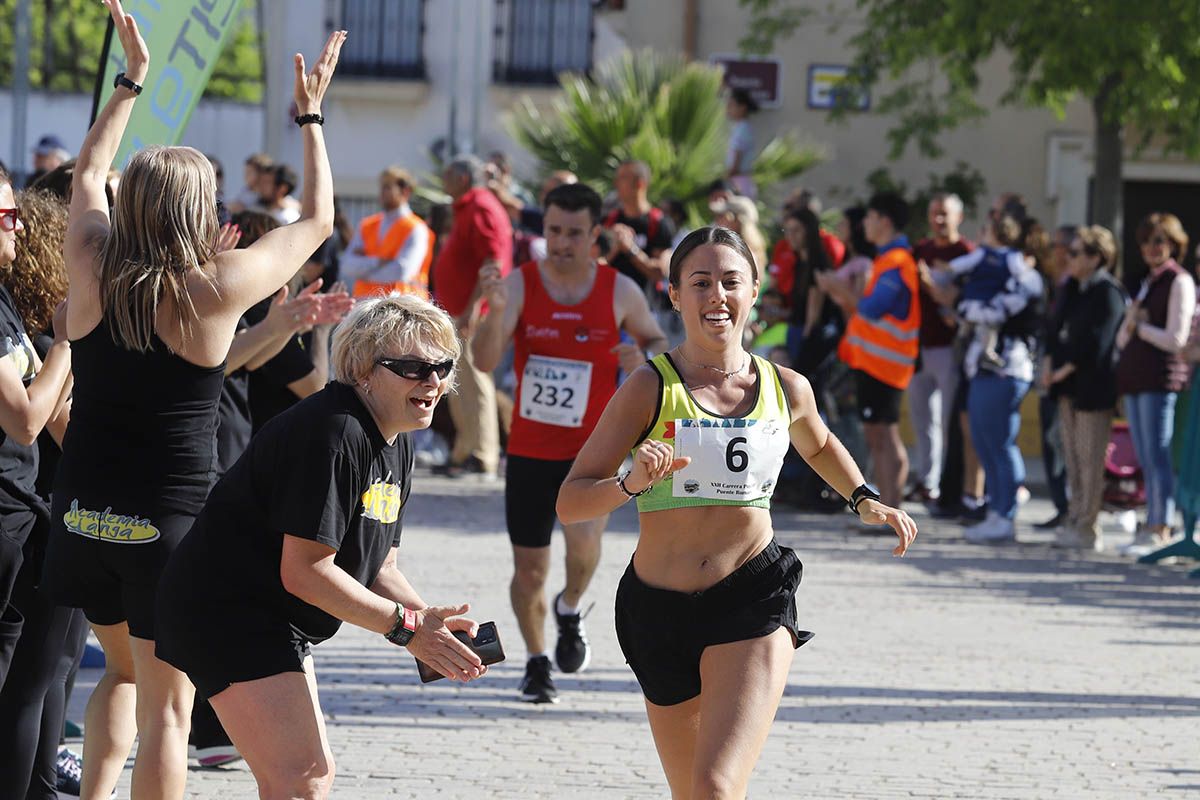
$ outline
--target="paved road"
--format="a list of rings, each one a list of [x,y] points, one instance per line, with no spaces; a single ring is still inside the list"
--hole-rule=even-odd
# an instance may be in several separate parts
[[[1185,566],[1139,567],[1114,556],[1064,557],[1026,534],[1026,544],[987,548],[961,543],[957,527],[917,517],[923,534],[905,560],[890,558],[890,541],[847,531],[845,518],[777,511],[778,538],[801,553],[806,573],[799,595],[803,626],[817,632],[816,640],[799,651],[777,721],[751,786],[752,798],[1101,798],[1184,797],[1200,795],[1200,688],[1200,582],[1187,580]],[[497,619],[511,659],[474,686],[420,685],[411,659],[374,636],[348,627],[314,652],[338,772],[334,798],[632,798],[668,796],[635,684],[621,657],[613,633],[612,593],[635,544],[636,519],[630,507],[615,515],[591,596],[597,604],[587,623],[596,653],[586,674],[560,678],[561,705],[532,707],[514,701],[525,655],[506,599],[510,564],[499,485],[421,477],[415,484],[402,551],[403,569],[429,602],[472,601],[478,619]],[[190,772],[189,797],[227,799],[255,796],[253,780],[244,766]],[[97,674],[84,670],[71,705],[76,719]],[[552,586],[562,583],[561,541],[556,539]],[[1048,507],[1035,501],[1024,510],[1030,521],[1048,516]],[[128,797],[128,769],[121,784],[121,797]]]

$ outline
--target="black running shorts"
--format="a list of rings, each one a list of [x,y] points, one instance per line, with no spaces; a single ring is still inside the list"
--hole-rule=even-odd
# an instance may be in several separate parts
[[[158,598],[155,656],[185,672],[201,696],[209,700],[234,683],[256,680],[288,672],[304,672],[304,661],[310,652],[309,642],[295,632],[285,620],[262,603],[248,602],[239,608],[226,604],[196,603],[193,586],[184,586],[182,591],[163,591]],[[175,569],[165,572],[164,583],[175,577]],[[219,576],[208,576],[208,580],[220,580]]]
[[[81,511],[79,502],[72,505],[55,494],[43,580],[58,605],[82,608],[89,623],[106,626],[126,622],[131,636],[149,641],[155,638],[155,601],[160,574],[174,549],[191,528],[195,515],[161,511],[148,518],[121,517],[113,508],[95,503]]]
[[[860,418],[864,423],[894,424],[899,422],[902,391],[878,380],[864,371],[855,370],[857,402]]]
[[[574,460],[545,460],[509,454],[507,461],[505,491],[505,508],[507,527],[511,543],[518,546],[536,548],[549,546],[557,517],[555,509],[559,490],[570,470]]]
[[[802,565],[795,552],[772,541],[764,550],[712,587],[694,594],[649,587],[637,575],[631,560],[619,584],[616,596],[616,631],[620,646],[648,701],[656,705],[670,706],[692,699],[701,692],[700,659],[705,647],[770,635],[783,625],[793,634],[796,648],[808,641],[814,634],[798,629],[795,594],[801,579]]]

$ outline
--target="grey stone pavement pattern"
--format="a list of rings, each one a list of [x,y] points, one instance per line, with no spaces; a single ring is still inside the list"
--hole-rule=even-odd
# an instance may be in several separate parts
[[[958,524],[934,521],[912,508],[922,533],[906,559],[891,558],[892,539],[854,532],[848,515],[815,515],[775,509],[777,538],[799,552],[806,568],[798,597],[802,625],[818,635],[797,653],[781,707],[750,788],[751,798],[1128,798],[1200,796],[1200,646],[1200,582],[1185,577],[1191,565],[1139,566],[1117,555],[1062,555],[1025,524],[1021,544],[988,547],[963,543]],[[402,569],[429,603],[471,601],[476,620],[496,619],[510,659],[473,685],[419,684],[411,657],[372,634],[346,626],[333,640],[315,648],[316,669],[337,767],[334,798],[648,798],[668,796],[635,682],[616,644],[612,609],[615,586],[636,544],[636,517],[631,506],[614,514],[589,598],[596,605],[586,622],[595,657],[581,676],[556,676],[562,703],[532,707],[515,700],[525,655],[506,593],[512,563],[504,527],[502,483],[422,477],[415,481],[401,552]],[[241,765],[189,772],[188,797],[226,799],[256,796],[251,774]],[[77,720],[98,672],[82,671],[70,709]],[[562,541],[556,533],[549,593],[562,585]],[[1035,499],[1021,511],[1026,524],[1050,516],[1050,505]],[[118,787],[128,797],[129,769]]]

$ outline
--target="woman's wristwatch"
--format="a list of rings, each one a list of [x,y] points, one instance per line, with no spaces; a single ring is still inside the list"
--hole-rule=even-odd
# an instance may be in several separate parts
[[[384,636],[389,642],[404,647],[410,643],[417,629],[417,615],[415,610],[406,608],[397,602],[396,606],[397,618],[391,629]]]
[[[857,515],[861,516],[859,509],[861,502],[867,499],[880,500],[882,496],[874,488],[867,484],[862,484],[854,490],[848,502],[851,510]]]

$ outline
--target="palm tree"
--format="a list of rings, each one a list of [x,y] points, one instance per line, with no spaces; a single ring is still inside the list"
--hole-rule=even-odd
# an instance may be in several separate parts
[[[709,215],[704,203],[707,186],[722,176],[729,133],[722,96],[721,68],[646,51],[623,54],[596,67],[591,78],[567,72],[560,76],[561,93],[553,102],[553,114],[543,114],[528,97],[523,98],[508,118],[510,132],[539,162],[544,171],[568,169],[593,186],[608,186],[618,163],[629,158],[647,162],[653,174],[650,192],[652,203],[671,196],[685,201],[697,222]],[[770,190],[778,182],[797,175],[820,161],[824,153],[818,147],[803,144],[793,135],[772,139],[759,153],[750,171],[760,189]]]

